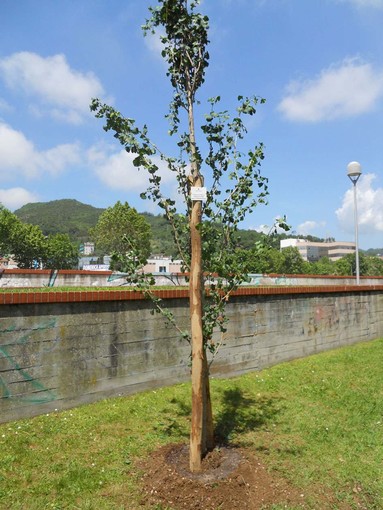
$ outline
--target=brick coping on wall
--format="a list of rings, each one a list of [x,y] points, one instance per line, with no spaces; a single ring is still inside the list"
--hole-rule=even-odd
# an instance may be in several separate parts
[[[39,289],[25,289],[21,291],[14,292],[10,291],[0,292],[0,305],[36,304],[37,303],[65,303],[84,302],[107,301],[123,301],[142,300],[147,298],[139,291],[123,289],[125,290],[78,290],[74,291],[68,290],[42,291]],[[318,286],[299,286],[277,287],[242,287],[232,293],[232,296],[273,295],[310,294],[339,293],[383,291],[383,285],[340,285]],[[165,290],[157,289],[153,291],[155,296],[164,299],[182,299],[190,297],[188,289],[175,289]]]

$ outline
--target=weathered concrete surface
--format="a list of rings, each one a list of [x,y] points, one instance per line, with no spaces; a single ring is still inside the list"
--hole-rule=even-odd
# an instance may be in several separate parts
[[[0,269],[0,288],[43,287],[123,287],[127,286],[126,279],[122,273],[114,273],[110,271],[61,270],[44,270]],[[251,274],[247,285],[256,286],[311,286],[334,285],[355,285],[355,278],[339,276],[307,275],[273,275]],[[171,286],[188,285],[184,274],[176,273],[154,273],[156,285],[161,286]],[[383,277],[361,277],[362,285],[383,285]]]
[[[141,300],[97,302],[1,305],[0,313],[0,421],[8,421],[94,401],[111,395],[126,394],[188,380],[190,371],[189,364],[190,349],[188,344],[180,339],[173,327],[166,325],[161,316],[151,314],[151,303]],[[233,297],[228,307],[230,319],[228,330],[223,339],[216,337],[217,342],[223,341],[212,367],[212,375],[220,377],[232,376],[322,351],[383,336],[383,290],[368,292],[347,291],[330,293],[250,295]],[[166,304],[172,309],[182,327],[187,327],[189,311],[188,299],[169,299]]]
[[[34,270],[12,269],[0,269],[0,288],[16,288],[29,287],[27,288],[52,287],[56,288],[65,287],[123,287],[127,286],[126,278],[123,273],[115,273],[103,270],[98,271],[76,270]],[[157,285],[164,286],[172,286],[187,285],[184,274],[172,273],[155,273],[154,277]]]

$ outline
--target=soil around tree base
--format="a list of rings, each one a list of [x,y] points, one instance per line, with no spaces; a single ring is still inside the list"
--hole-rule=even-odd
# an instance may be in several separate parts
[[[139,468],[145,471],[141,481],[143,494],[142,506],[155,505],[164,510],[259,510],[270,509],[274,505],[284,508],[326,510],[332,509],[343,510],[367,510],[372,508],[364,498],[360,487],[350,487],[348,501],[340,501],[329,488],[317,485],[302,490],[292,485],[277,472],[268,470],[261,458],[246,450],[230,447],[216,448],[203,459],[201,473],[191,473],[189,469],[189,448],[181,443],[165,446],[154,452],[146,459],[140,462]]]
[[[176,510],[186,509],[203,510],[232,510],[236,509],[247,510],[258,510],[273,504],[286,504],[300,508],[305,508],[304,501],[304,495],[281,478],[270,474],[260,460],[243,450],[227,447],[217,448],[206,456],[202,463],[202,471],[198,473],[191,473],[189,469],[189,448],[184,445],[168,445],[153,453],[144,463],[140,463],[140,467],[145,473],[142,480],[144,496],[143,503],[154,505],[162,504],[164,508],[170,508]]]

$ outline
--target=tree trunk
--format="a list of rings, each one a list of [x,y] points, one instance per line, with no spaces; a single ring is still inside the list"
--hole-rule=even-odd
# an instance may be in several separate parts
[[[202,321],[203,311],[203,283],[202,260],[202,243],[200,231],[198,227],[202,220],[202,201],[194,201],[191,206],[190,221],[191,255],[190,278],[189,286],[191,327],[192,357],[192,406],[190,448],[190,471],[195,472],[200,471],[202,459],[209,449],[214,448],[212,410],[211,405],[208,367],[204,345]],[[197,187],[203,186],[203,178],[200,171],[196,146],[194,123],[193,98],[189,88],[188,99],[188,113],[190,144],[191,172],[191,185]]]
[[[202,317],[203,312],[202,283],[201,237],[197,226],[200,222],[201,202],[195,202],[193,205],[190,225],[191,233],[191,248],[192,252],[189,289],[190,301],[192,356],[192,406],[190,448],[190,471],[195,472],[200,470],[203,456],[210,450],[214,448],[214,433],[211,401],[210,394],[209,373],[205,347],[203,340]]]
[[[206,450],[209,451],[213,450],[215,445],[214,440],[214,429],[212,409],[212,404],[210,394],[209,367],[208,366],[206,353],[206,349],[204,349],[204,365],[203,370],[205,381],[204,385],[205,395],[205,422],[204,426],[206,442]]]
[[[192,353],[192,409],[191,424],[190,447],[190,471],[195,472],[201,470],[201,461],[203,456],[206,452],[206,444],[204,431],[206,400],[206,379],[204,375],[204,353],[202,323],[202,279],[201,256],[201,235],[196,226],[200,223],[201,213],[201,202],[193,202],[190,224],[191,240],[191,250],[192,254],[191,261],[189,290],[190,298],[191,331]]]

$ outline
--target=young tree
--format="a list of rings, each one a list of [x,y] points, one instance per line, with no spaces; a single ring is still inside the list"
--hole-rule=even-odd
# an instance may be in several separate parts
[[[106,254],[113,255],[111,264],[111,268],[115,270],[122,269],[120,261],[121,257],[130,252],[139,252],[139,259],[145,263],[150,254],[150,250],[151,228],[146,219],[126,202],[123,205],[119,200],[113,207],[109,207],[101,214],[95,227],[90,230],[90,235],[96,244],[96,248]]]
[[[105,119],[105,131],[111,130],[127,152],[135,154],[134,166],[147,169],[149,181],[147,190],[141,194],[142,198],[149,198],[161,207],[170,223],[179,255],[190,275],[189,287],[190,303],[190,331],[181,331],[182,335],[191,342],[192,356],[192,417],[190,441],[190,470],[195,471],[201,470],[201,459],[214,445],[212,413],[209,386],[209,366],[207,352],[216,353],[215,331],[224,335],[227,321],[225,306],[231,294],[248,276],[241,259],[238,244],[238,226],[258,203],[267,203],[267,179],[260,174],[260,164],[264,157],[262,144],[240,149],[241,143],[247,131],[244,118],[256,114],[256,105],[265,101],[254,97],[238,96],[238,106],[234,116],[219,108],[220,96],[210,99],[210,110],[201,123],[199,133],[205,137],[205,143],[197,144],[195,108],[198,104],[196,95],[204,80],[209,58],[208,50],[208,18],[195,11],[199,1],[175,0],[159,0],[157,8],[150,8],[151,16],[143,27],[145,33],[161,29],[162,54],[168,65],[168,75],[173,89],[173,95],[167,117],[170,123],[170,135],[177,135],[178,157],[167,156],[149,137],[147,126],[139,127],[133,119],[124,117],[115,109],[94,98],[91,107],[97,117]],[[178,181],[178,190],[185,202],[186,214],[179,214],[175,200],[163,195],[159,170],[155,157],[161,158]],[[158,300],[154,302],[157,310],[164,311]],[[174,323],[171,313],[167,312],[166,317]],[[205,286],[207,278],[211,285]],[[207,150],[202,155],[202,147]]]

